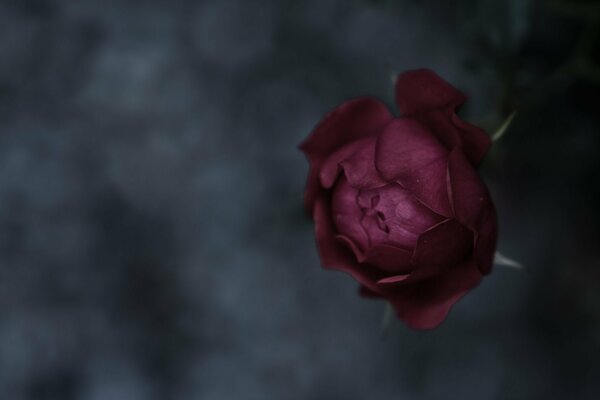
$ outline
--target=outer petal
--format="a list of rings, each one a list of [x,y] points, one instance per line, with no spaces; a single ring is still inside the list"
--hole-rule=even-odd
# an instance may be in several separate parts
[[[492,266],[497,237],[497,219],[495,209],[486,186],[466,159],[462,152],[454,150],[449,157],[448,172],[449,188],[456,217],[460,222],[475,232],[475,250],[476,260],[482,273],[489,273]]]
[[[497,218],[494,206],[490,203],[490,207],[487,208],[482,218],[475,240],[475,255],[478,266],[483,274],[489,274],[492,269],[497,240]]]
[[[458,133],[462,140],[462,149],[465,154],[473,165],[477,166],[488,151],[491,145],[491,137],[482,129],[463,120],[457,115],[454,112],[451,117],[453,125],[458,129]]]
[[[450,150],[459,146],[473,165],[479,164],[491,144],[490,138],[483,130],[464,121],[456,115],[456,110],[467,100],[466,96],[433,72],[429,70],[407,71],[399,76],[396,83],[396,103],[402,114],[415,118],[426,124],[445,146]]]
[[[376,245],[369,249],[366,255],[365,262],[389,274],[390,273],[395,275],[400,274],[407,274],[411,272],[414,267],[411,260],[412,254],[408,251],[397,247],[384,245]]]
[[[383,277],[383,276],[367,266],[361,266],[357,261],[351,251],[335,238],[336,233],[329,214],[326,201],[322,197],[318,197],[315,202],[313,216],[315,224],[315,229],[317,245],[322,265],[325,269],[336,269],[348,273],[361,284],[374,291],[378,290],[375,282]]]
[[[306,155],[310,163],[310,168],[304,201],[307,211],[311,211],[319,191],[318,182],[321,165],[325,158],[342,146],[359,139],[374,135],[386,125],[393,118],[386,106],[374,98],[362,97],[344,103],[326,115],[309,136],[299,147]]]
[[[369,138],[367,142],[362,146],[353,154],[339,164],[343,170],[347,180],[353,187],[361,189],[372,189],[381,187],[388,184],[381,176],[375,166],[375,162],[376,138]]]
[[[393,117],[385,105],[375,98],[369,97],[361,97],[344,103],[326,115],[300,147],[308,155],[314,154],[327,155],[331,153],[341,146],[359,139],[375,134],[389,122]]]
[[[411,274],[400,274],[392,276],[379,280],[377,283],[380,285],[394,284],[396,283],[403,282],[410,278]]]
[[[375,139],[370,137],[368,138],[358,140],[343,146],[326,158],[322,164],[319,173],[319,180],[321,185],[325,188],[331,188],[334,184],[342,168],[340,164],[341,163],[351,157],[365,147],[370,145],[374,148]]]
[[[400,288],[395,295],[390,296],[390,300],[395,309],[397,316],[413,329],[433,329],[443,322],[451,308],[464,294],[479,284],[482,277],[474,261],[470,259],[449,269],[444,273],[433,278]]]
[[[313,210],[314,203],[319,194],[322,189],[319,184],[318,169],[311,165],[309,171],[303,199],[304,207],[307,213],[312,214]]]
[[[434,109],[413,115],[412,117],[419,120],[429,128],[445,146],[449,150],[456,148],[461,149],[471,164],[477,166],[487,152],[491,144],[491,138],[482,130],[462,120],[454,113],[448,114],[446,111]]]
[[[424,280],[432,278],[440,274],[443,274],[454,265],[462,263],[466,259],[472,257],[473,241],[473,233],[456,221],[448,219],[430,228],[419,237],[418,241],[413,253],[411,261],[413,268],[412,272],[407,272],[407,276],[400,280],[388,281],[387,279],[385,283],[394,283],[398,286],[397,290],[400,290],[400,286],[412,285]]]
[[[472,253],[473,245],[473,233],[467,229],[455,220],[446,220],[436,225],[425,232],[420,236],[415,249],[413,257],[413,261],[417,266],[417,270],[413,273],[420,278],[430,276],[450,266],[463,262]]]
[[[489,193],[485,185],[472,166],[461,151],[455,150],[449,155],[448,166],[448,186],[455,217],[462,223],[474,231],[477,232],[482,219],[483,213],[491,204]]]
[[[404,115],[416,114],[425,110],[436,109],[449,110],[453,111],[467,100],[466,96],[443,79],[434,72],[428,69],[419,69],[404,72],[397,77],[395,89],[396,104],[400,112]]]
[[[336,239],[352,251],[356,259],[361,264],[365,264],[364,268],[372,268],[382,274],[387,275],[407,274],[411,272],[414,267],[412,263],[412,253],[406,250],[392,246],[382,245],[376,245],[365,251],[359,248],[353,240],[344,235],[335,235]]]
[[[377,142],[375,162],[377,168],[385,180],[396,180],[407,190],[436,213],[448,217],[452,215],[446,184],[448,152],[428,130],[420,123],[412,119],[401,118],[395,120],[386,127],[380,135]]]

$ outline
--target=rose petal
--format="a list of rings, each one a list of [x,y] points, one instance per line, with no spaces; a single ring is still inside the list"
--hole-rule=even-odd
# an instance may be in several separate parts
[[[380,285],[392,284],[405,281],[406,280],[410,277],[410,274],[403,274],[399,275],[396,275],[389,277],[381,279],[376,283]]]
[[[315,230],[317,245],[322,265],[325,269],[333,269],[342,271],[349,274],[360,283],[374,291],[377,291],[377,286],[375,282],[383,277],[376,271],[360,266],[351,251],[338,242],[335,237],[336,233],[330,216],[327,207],[327,203],[323,197],[319,197],[315,200],[313,217],[315,224]]]
[[[466,96],[451,85],[431,70],[425,69],[418,70],[406,71],[398,76],[395,86],[395,94],[397,106],[402,115],[409,115],[427,110],[434,109],[453,110],[466,101]]]
[[[364,262],[388,273],[397,274],[403,274],[410,273],[414,267],[411,262],[412,256],[411,252],[401,248],[385,245],[375,245],[368,250],[365,257]]]
[[[340,234],[334,236],[338,241],[352,251],[357,261],[362,264],[368,264],[367,268],[371,267],[376,269],[383,273],[390,273],[395,275],[400,274],[406,274],[411,272],[414,267],[412,263],[412,254],[407,250],[391,246],[381,245],[377,245],[370,248],[364,252],[350,237]]]
[[[482,220],[483,214],[492,204],[487,188],[473,167],[460,150],[455,150],[450,153],[448,164],[448,175],[449,193],[456,219],[475,232],[478,232]]]
[[[491,272],[494,261],[494,257],[497,241],[497,218],[495,208],[491,203],[486,207],[478,227],[478,231],[475,242],[475,253],[476,261],[481,272],[485,275]]]
[[[464,155],[460,151],[456,150],[450,154],[448,168],[448,175],[450,194],[457,219],[475,233],[475,255],[477,263],[482,273],[487,274],[491,271],[497,239],[497,220],[495,208],[489,194],[488,189]]]
[[[375,166],[375,160],[376,138],[369,138],[368,141],[364,142],[353,154],[339,164],[343,170],[347,180],[353,187],[361,189],[372,189],[385,186],[387,183],[380,175]]]
[[[421,279],[425,277],[430,277],[451,266],[461,262],[471,254],[473,247],[473,233],[458,222],[454,220],[448,219],[436,225],[425,232],[419,238],[414,252],[413,261],[417,267],[414,273],[416,279]]]
[[[307,154],[319,153],[317,154],[326,155],[330,154],[338,148],[353,141],[373,135],[383,128],[393,117],[386,106],[377,99],[370,97],[361,97],[344,103],[326,115],[309,136],[299,147]]]
[[[466,101],[467,97],[432,71],[428,70],[417,70],[403,73],[398,78],[396,84],[396,103],[403,116],[409,116],[416,119],[428,126],[449,151],[459,146],[473,165],[478,165],[488,150],[491,143],[490,137],[481,129],[464,121],[456,114],[456,110]]]
[[[348,144],[337,150],[325,159],[319,173],[319,178],[321,185],[325,188],[331,188],[335,182],[342,169],[340,164],[362,149],[369,146],[369,145],[374,148],[375,142],[375,138],[365,138]]]
[[[485,155],[488,151],[492,143],[491,138],[484,130],[463,120],[454,113],[452,115],[452,122],[459,130],[462,141],[462,150],[469,159],[470,162],[475,166],[479,165]]]
[[[365,251],[353,240],[349,237],[342,234],[338,234],[334,236],[336,240],[343,245],[353,253],[355,258],[358,263],[363,263],[366,259]]]
[[[314,203],[319,194],[322,189],[319,184],[318,170],[315,167],[311,166],[309,170],[308,176],[303,198],[303,202],[304,208],[307,213],[312,214],[313,210]]]
[[[393,118],[386,106],[374,98],[362,97],[344,103],[326,115],[303,143],[299,147],[306,155],[310,164],[310,169],[304,199],[304,204],[307,211],[311,212],[315,200],[319,192],[319,173],[325,158],[342,146],[362,138],[374,135],[388,123]]]
[[[411,116],[428,127],[433,134],[443,143],[446,149],[451,150],[458,148],[465,154],[472,165],[477,166],[485,155],[489,148],[491,143],[491,138],[481,129],[467,123],[459,118],[454,112],[450,113],[442,110],[430,110]]]
[[[382,177],[387,180],[396,180],[408,191],[432,210],[441,215],[448,217],[452,215],[446,185],[448,152],[430,132],[420,123],[411,119],[401,118],[395,120],[386,127],[379,136],[376,147],[375,165]]]
[[[469,291],[478,285],[482,277],[474,261],[470,259],[451,268],[431,279],[421,281],[409,286],[401,286],[394,295],[390,296],[390,300],[395,309],[397,316],[413,329],[433,329],[441,324],[454,304]]]

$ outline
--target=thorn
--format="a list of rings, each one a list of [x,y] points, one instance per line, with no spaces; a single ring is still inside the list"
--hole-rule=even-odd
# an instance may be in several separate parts
[[[392,86],[395,86],[398,75],[398,74],[394,69],[392,66],[388,65],[386,67],[388,74],[390,80],[392,84]]]
[[[494,259],[494,264],[502,266],[504,266],[517,269],[522,269],[523,265],[520,263],[507,257],[496,251]]]
[[[498,130],[492,135],[492,142],[495,142],[499,140],[505,133],[511,124],[513,120],[516,115],[516,111],[513,111],[505,120]]]

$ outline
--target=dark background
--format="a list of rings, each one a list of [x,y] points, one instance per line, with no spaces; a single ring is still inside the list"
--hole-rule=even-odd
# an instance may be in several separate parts
[[[597,57],[600,3],[520,0],[403,1],[313,0],[118,1],[114,0],[0,1],[0,396],[1,400],[306,399],[600,399],[600,131],[600,69]],[[308,165],[296,147],[326,111],[352,97],[369,93],[392,104],[391,73],[418,67],[430,67],[471,97],[461,115],[493,131],[512,109],[519,112],[506,136],[495,144],[482,169],[500,213],[500,251],[526,265],[522,271],[500,266],[453,309],[445,323],[433,332],[416,332],[394,322],[385,340],[380,333],[383,303],[358,298],[355,283],[347,275],[320,270],[311,225],[300,205]]]

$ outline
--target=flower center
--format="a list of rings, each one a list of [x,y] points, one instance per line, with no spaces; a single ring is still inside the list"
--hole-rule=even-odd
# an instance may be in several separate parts
[[[370,198],[369,207],[363,207],[359,206],[361,211],[363,214],[363,219],[366,217],[374,218],[377,224],[377,226],[382,232],[388,233],[391,231],[386,223],[386,219],[384,213],[376,209],[377,206],[380,200],[380,195],[376,195]]]
[[[409,251],[413,249],[421,233],[444,219],[419,203],[416,199],[400,186],[394,183],[373,189],[361,189],[352,187],[345,179],[341,179],[337,184],[333,192],[331,203],[333,218],[337,232],[353,241],[356,245],[364,251],[376,246],[387,246],[398,247]]]

